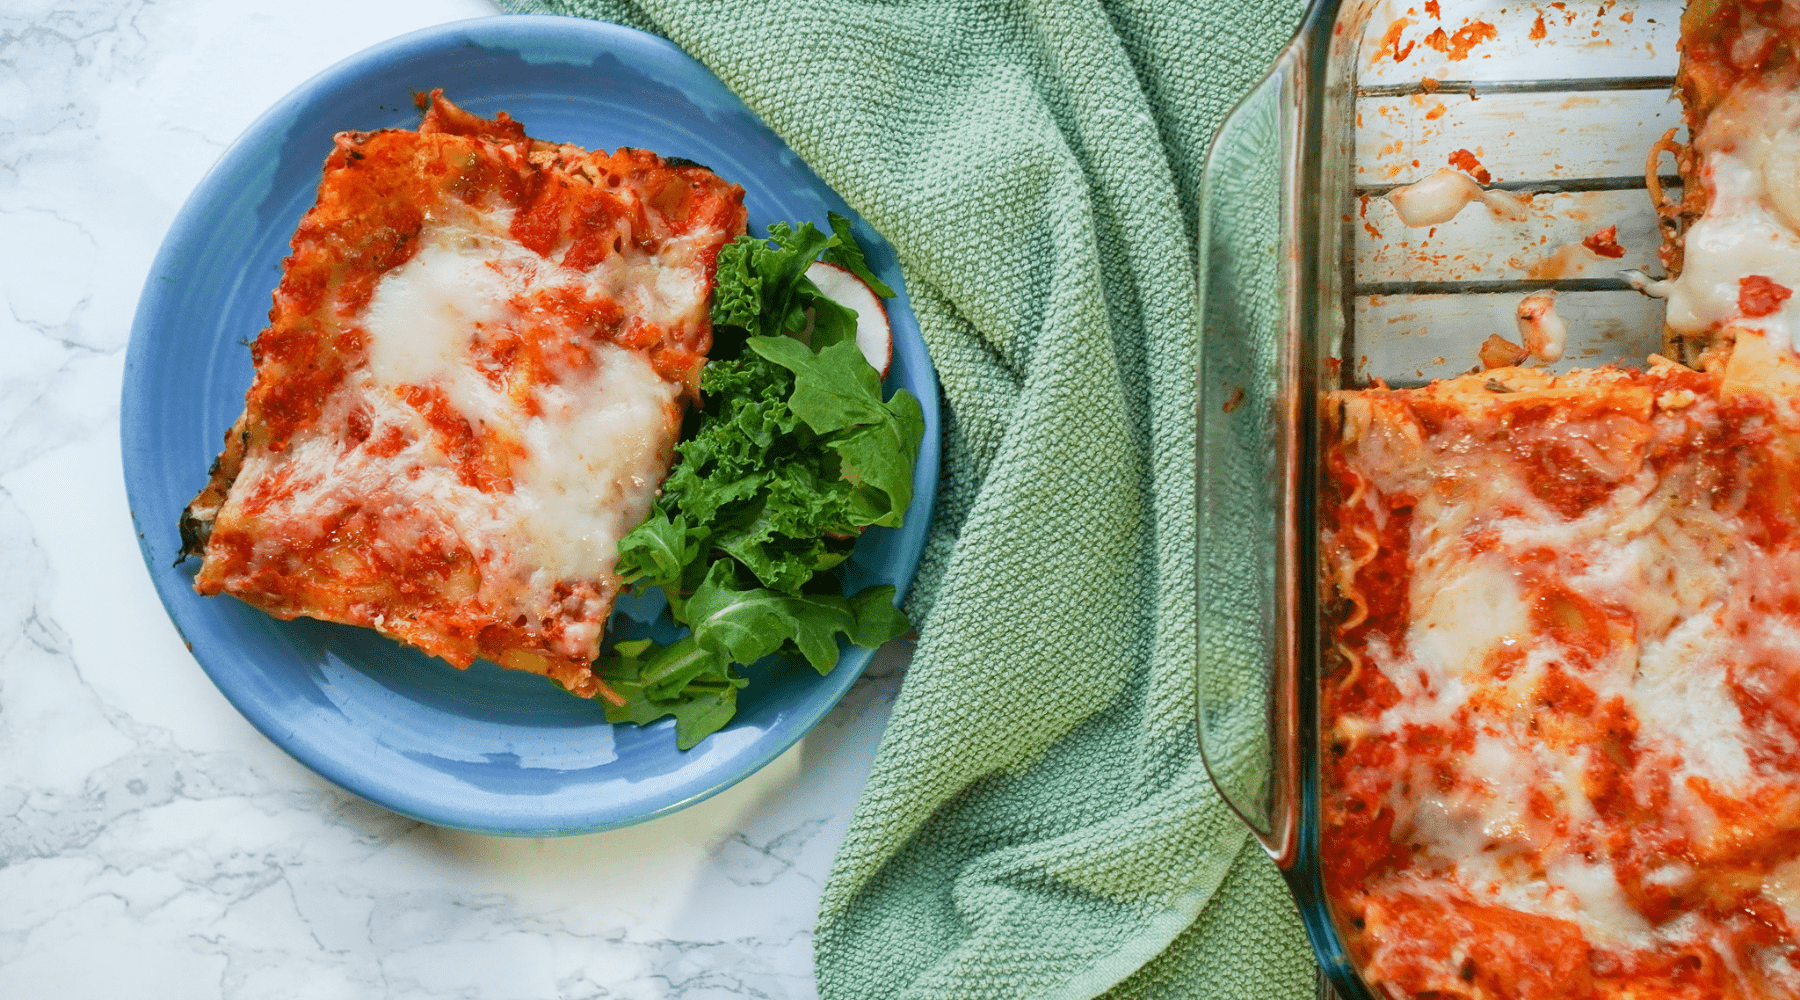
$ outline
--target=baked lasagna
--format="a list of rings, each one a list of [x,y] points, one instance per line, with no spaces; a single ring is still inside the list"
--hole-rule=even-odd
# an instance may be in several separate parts
[[[1800,375],[1793,290],[1800,287],[1800,4],[1711,2],[1689,9],[1680,82],[1693,140],[1679,151],[1685,196],[1669,213],[1668,341],[1681,362],[1654,356],[1642,371],[1610,368],[1562,374],[1506,366],[1405,391],[1377,387],[1330,394],[1325,402],[1321,556],[1328,627],[1322,684],[1322,846],[1325,886],[1352,957],[1371,989],[1395,998],[1751,998],[1800,996]]]
[[[669,465],[686,403],[694,398],[710,342],[709,301],[718,251],[745,230],[743,190],[702,167],[626,147],[609,154],[531,139],[505,112],[485,120],[433,93],[419,129],[338,134],[316,200],[294,236],[269,317],[252,348],[255,378],[206,485],[182,518],[184,553],[202,558],[194,584],[201,594],[230,594],[280,618],[302,616],[368,627],[464,668],[477,657],[549,676],[577,695],[611,694],[589,670],[620,583],[614,572],[619,540],[645,519]]]

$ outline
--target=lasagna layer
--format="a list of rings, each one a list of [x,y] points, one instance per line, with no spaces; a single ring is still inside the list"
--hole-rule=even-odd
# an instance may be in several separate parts
[[[1783,347],[1795,347],[1800,302],[1789,302],[1789,290],[1800,286],[1800,59],[1800,3],[1709,0],[1690,4],[1682,19],[1682,59],[1676,82],[1691,140],[1685,148],[1673,145],[1673,132],[1652,152],[1649,168],[1653,190],[1661,151],[1674,148],[1684,184],[1679,202],[1658,204],[1666,222],[1661,255],[1669,276],[1668,350],[1674,357],[1698,361],[1708,349],[1731,346],[1732,336],[1720,336],[1721,329],[1745,317],[1758,329],[1780,326],[1774,333]]]
[[[1323,690],[1322,850],[1328,894],[1367,983],[1396,997],[1544,998],[1800,996],[1800,453],[1800,428],[1787,386],[1800,367],[1789,353],[1701,372],[1662,361],[1644,372],[1605,369],[1561,375],[1509,368],[1402,391],[1336,392],[1328,405],[1323,547],[1331,625]]]
[[[318,199],[296,232],[266,328],[253,345],[255,378],[209,483],[182,518],[186,551],[204,557],[194,585],[203,594],[229,593],[281,618],[305,616],[373,628],[464,668],[477,657],[551,676],[577,695],[608,694],[588,670],[619,585],[614,569],[619,539],[644,520],[670,462],[686,400],[694,397],[710,341],[709,298],[718,251],[744,230],[743,190],[703,168],[627,148],[610,155],[533,140],[505,114],[482,120],[434,94],[419,130],[340,134],[326,164]]]

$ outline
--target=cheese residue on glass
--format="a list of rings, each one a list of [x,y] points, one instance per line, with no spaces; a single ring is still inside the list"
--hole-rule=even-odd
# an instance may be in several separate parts
[[[1561,359],[1567,340],[1567,326],[1555,310],[1556,290],[1547,290],[1527,295],[1515,309],[1516,324],[1526,351],[1546,362],[1554,362]]]
[[[1527,215],[1523,201],[1516,196],[1498,191],[1488,191],[1468,175],[1448,168],[1441,168],[1424,179],[1392,190],[1386,196],[1405,226],[1412,228],[1422,228],[1446,223],[1454,218],[1470,203],[1480,200],[1499,220],[1522,221]]]

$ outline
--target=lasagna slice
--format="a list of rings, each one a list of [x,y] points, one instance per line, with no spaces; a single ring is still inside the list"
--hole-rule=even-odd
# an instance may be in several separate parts
[[[280,618],[304,616],[372,628],[464,668],[477,657],[552,677],[576,695],[612,695],[589,670],[620,583],[614,573],[618,541],[645,519],[671,459],[686,401],[694,399],[710,342],[709,299],[718,251],[745,229],[743,190],[696,165],[626,148],[609,155],[532,139],[504,113],[483,120],[433,93],[419,129],[339,134],[316,200],[294,236],[267,326],[253,343],[254,381],[207,484],[182,517],[183,552],[203,558],[194,585],[203,594],[229,593]]]

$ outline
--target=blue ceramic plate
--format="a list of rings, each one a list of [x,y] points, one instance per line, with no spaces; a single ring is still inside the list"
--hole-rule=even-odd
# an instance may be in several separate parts
[[[644,727],[607,725],[598,704],[572,698],[544,679],[479,662],[466,673],[361,629],[305,620],[280,622],[229,597],[200,598],[190,587],[197,561],[176,564],[178,514],[204,483],[225,431],[241,410],[253,369],[245,343],[263,327],[289,239],[315,195],[322,163],[337,131],[417,126],[413,93],[439,87],[455,102],[486,117],[506,109],[537,137],[594,148],[641,147],[703,163],[745,187],[752,233],[775,221],[826,223],[829,210],[849,216],[876,272],[894,289],[903,289],[894,253],[707,69],[665,40],[616,26],[571,18],[522,16],[481,19],[428,29],[381,44],[326,71],[283,99],[240,138],[196,189],[165,238],[141,297],[129,347],[122,402],[124,472],[143,553],[160,597],[200,663],[228,699],[266,736],[322,776],[376,803],[436,825],[500,834],[557,836],[641,822],[715,794],[773,760],[822,718],[866,667],[873,652],[848,646],[834,672],[822,678],[803,663],[768,661],[753,667],[735,721],[691,751],[676,750],[671,719]],[[905,527],[867,532],[844,570],[848,588],[891,583],[904,593],[918,564],[937,480],[939,423],[935,377],[904,291],[888,304],[896,345],[887,388],[906,387],[923,403],[927,427]],[[653,618],[655,604],[622,600],[617,617]]]

